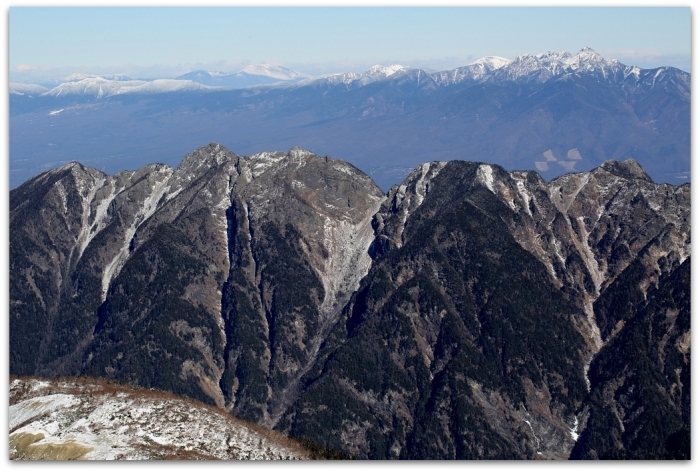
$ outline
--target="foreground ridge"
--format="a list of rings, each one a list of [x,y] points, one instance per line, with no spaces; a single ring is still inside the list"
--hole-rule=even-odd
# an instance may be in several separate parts
[[[56,460],[75,459],[106,460],[192,459],[247,460],[302,460],[311,458],[309,452],[293,441],[276,433],[241,421],[214,407],[159,391],[143,390],[98,379],[64,378],[49,380],[34,378],[16,378],[10,382],[10,404],[9,423],[10,459]]]

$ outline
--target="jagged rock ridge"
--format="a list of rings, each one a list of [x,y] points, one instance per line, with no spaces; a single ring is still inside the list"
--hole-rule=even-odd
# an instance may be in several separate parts
[[[223,407],[238,416],[345,451],[360,458],[544,458],[617,457],[628,448],[643,448],[635,457],[663,457],[680,452],[689,410],[689,327],[682,308],[690,296],[681,273],[690,261],[690,186],[656,185],[635,161],[610,161],[591,171],[563,176],[548,183],[534,172],[508,172],[496,165],[460,161],[424,163],[384,197],[371,179],[349,164],[300,149],[240,157],[214,143],[187,155],[176,169],[158,164],[113,176],[73,163],[41,175],[11,192],[10,368],[13,374],[84,374],[109,377],[184,394]],[[623,432],[617,442],[600,442],[612,413],[632,407],[605,385],[634,384],[651,369],[664,393],[659,397],[641,396],[633,408],[652,409],[661,398],[672,403],[672,421],[653,447]],[[600,371],[600,366],[628,347],[643,319],[655,334],[650,342],[664,353],[658,360],[636,367],[636,375]],[[663,305],[669,325],[656,319]]]
[[[690,247],[690,186],[655,185],[634,160],[621,162],[610,161],[590,172],[566,175],[547,184],[534,172],[507,172],[498,166],[454,161],[422,164],[399,186],[392,188],[375,219],[375,264],[346,311],[348,324],[318,378],[309,378],[310,387],[287,417],[289,430],[299,435],[332,429],[331,445],[350,444],[349,449],[357,457],[447,458],[568,457],[581,430],[587,427],[590,397],[601,385],[589,382],[590,361],[602,347],[608,356],[622,355],[607,348],[655,286],[688,263]],[[350,367],[347,360],[361,356],[366,363],[387,362],[401,373],[371,377]],[[675,372],[665,384],[667,398],[674,398],[677,425],[690,400],[680,400],[683,383]],[[632,285],[640,295],[628,312],[609,308],[610,300],[618,300]],[[679,341],[673,367],[686,372],[689,367],[688,346]],[[619,457],[621,442],[596,457]],[[690,333],[681,327],[672,332],[676,340]],[[339,404],[331,398],[352,398],[355,404]],[[688,297],[689,286],[674,289]],[[605,435],[607,425],[593,434]],[[520,444],[513,438],[526,437]]]

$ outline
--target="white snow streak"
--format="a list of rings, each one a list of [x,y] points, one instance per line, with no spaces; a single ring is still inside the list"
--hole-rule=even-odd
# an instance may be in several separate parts
[[[483,164],[478,167],[477,173],[477,177],[491,192],[495,194],[494,185],[494,180],[493,171],[490,165]]]
[[[442,170],[446,164],[446,162],[438,162],[431,166],[431,163],[425,163],[421,165],[421,175],[416,182],[415,186],[416,200],[416,206],[414,209],[421,205],[427,193],[430,181]]]
[[[569,431],[569,433],[571,437],[574,441],[578,441],[579,434],[577,433],[578,429],[579,422],[577,417],[575,417],[574,425],[573,426]]]
[[[524,207],[526,212],[529,216],[533,216],[530,209],[530,200],[531,200],[530,196],[526,190],[523,181],[518,178],[515,178],[516,182],[516,186],[518,190],[518,192],[522,199],[524,203]]]
[[[62,205],[63,210],[63,214],[66,215],[67,213],[67,198],[65,189],[61,181],[59,180],[55,182],[55,186],[59,195]]]
[[[96,234],[98,234],[106,225],[104,220],[107,213],[106,211],[109,205],[115,196],[113,184],[111,194],[102,200],[96,209],[95,219],[91,227],[89,223],[91,212],[91,204],[95,197],[97,191],[104,185],[105,179],[103,178],[94,182],[89,191],[87,197],[81,194],[83,210],[81,224],[81,229],[77,241],[79,245],[78,258],[79,260],[84,251]]]
[[[157,205],[161,198],[169,188],[166,184],[173,173],[172,169],[168,168],[163,171],[166,174],[163,179],[155,184],[151,193],[145,200],[131,225],[127,230],[124,238],[124,242],[122,246],[115,257],[106,265],[102,280],[102,301],[104,301],[112,279],[117,276],[124,264],[128,256],[130,243],[140,225],[149,218],[157,210]]]
[[[429,183],[440,173],[448,162],[433,162],[431,163],[425,163],[410,173],[404,182],[414,183],[415,191],[415,199],[412,198],[414,192],[405,193],[408,189],[407,185],[403,184],[399,186],[394,196],[393,206],[394,210],[401,213],[401,230],[399,236],[402,236],[408,216],[421,206],[429,189]]]
[[[528,420],[522,420],[526,423],[527,423],[530,428],[534,438],[535,438],[537,446],[536,449],[538,455],[539,455],[543,454],[540,451],[540,441],[538,437],[536,435],[530,421]],[[526,413],[529,418],[530,416],[526,409]]]

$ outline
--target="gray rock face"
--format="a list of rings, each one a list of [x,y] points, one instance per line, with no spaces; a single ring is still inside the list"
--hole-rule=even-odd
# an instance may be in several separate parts
[[[634,323],[650,289],[658,299],[670,291],[656,287],[690,256],[690,187],[654,184],[635,161],[610,161],[590,172],[566,175],[547,184],[534,172],[507,172],[498,166],[457,162],[423,164],[390,193],[373,221],[377,235],[373,248],[376,259],[369,275],[347,309],[347,333],[341,333],[318,378],[309,378],[310,386],[286,419],[292,434],[313,435],[313,431],[334,431],[326,441],[359,457],[388,458],[568,458],[582,430],[595,439],[607,433],[601,402],[587,397],[604,386],[589,379],[588,369],[596,354],[614,340],[626,323]],[[615,447],[606,448],[588,439],[578,457],[615,457]],[[657,328],[653,344],[690,335],[681,325],[672,329]],[[678,372],[661,384],[670,392],[679,390],[688,365],[675,359]],[[672,424],[661,440],[683,425],[682,412],[690,406],[671,393],[677,405]],[[629,344],[621,339],[605,350],[605,358],[629,357]],[[376,364],[379,373],[370,379],[351,365]],[[690,288],[678,282],[673,300],[681,305]],[[654,401],[625,406],[631,412],[654,408]],[[627,409],[606,397],[606,408]],[[639,295],[620,306],[632,287]],[[599,378],[627,378],[620,371]],[[676,357],[687,359],[687,345]],[[629,457],[665,457],[648,453]],[[677,372],[661,363],[660,371]]]
[[[152,212],[164,189],[163,184],[173,171],[162,165],[148,166],[136,172],[124,172],[111,177],[76,163],[72,163],[41,175],[13,193],[11,199],[11,259],[13,314],[11,323],[20,336],[27,336],[26,341],[13,342],[11,357],[18,356],[18,371],[51,374],[63,371],[64,365],[80,363],[76,355],[91,337],[96,309],[104,299],[110,280],[122,266],[135,231]],[[20,349],[24,354],[18,355],[14,349]]]
[[[636,161],[631,159],[623,162],[609,161],[589,172],[565,175],[547,183],[534,172],[506,172],[499,166],[484,164],[478,166],[473,179],[460,190],[467,192],[477,186],[485,187],[512,210],[506,220],[510,232],[521,246],[540,260],[549,271],[553,282],[583,306],[589,316],[590,332],[596,351],[604,340],[599,335],[598,322],[603,324],[603,337],[608,338],[612,329],[601,305],[598,321],[593,318],[593,304],[635,260],[640,260],[645,270],[640,281],[642,293],[658,281],[659,276],[680,264],[690,255],[690,185],[655,184]],[[441,171],[447,163],[435,162],[419,166],[401,185],[391,189],[388,198],[375,218],[378,232],[377,247],[401,247],[404,243],[406,222],[423,201],[431,179]]]
[[[374,183],[350,164],[318,156],[295,147],[288,153],[260,153],[243,161],[241,176],[235,183],[229,215],[230,271],[224,287],[222,306],[229,336],[226,358],[226,371],[220,383],[228,404],[237,415],[274,426],[279,416],[298,395],[299,380],[314,363],[320,346],[340,316],[341,311],[369,268],[371,261],[367,249],[374,238],[370,220],[384,198]]]
[[[12,288],[13,371],[29,374],[84,373],[128,380],[146,386],[159,386],[231,408],[257,420],[272,421],[266,403],[284,401],[287,389],[296,390],[296,378],[313,361],[316,350],[372,261],[366,252],[373,237],[371,218],[384,197],[369,178],[345,162],[319,157],[297,148],[287,153],[268,153],[242,158],[213,143],[186,156],[177,169],[156,165],[111,177],[73,163],[34,179],[12,193]],[[280,377],[273,388],[256,397],[265,415],[255,416],[246,396],[251,370],[242,375],[241,358],[252,346],[245,343],[247,328],[263,344],[254,346],[255,365],[264,379]],[[244,316],[238,312],[246,302],[255,307],[246,327],[236,331]],[[301,277],[299,293],[291,293],[288,282]],[[237,297],[236,288],[245,288],[245,297]]]
[[[34,178],[10,193],[10,372],[25,375],[88,375],[113,378],[190,396],[227,409],[234,415],[365,458],[534,458],[623,457],[626,450],[646,450],[629,458],[681,457],[689,411],[689,313],[690,185],[655,184],[635,161],[610,161],[588,172],[564,175],[547,183],[536,172],[508,172],[496,165],[460,161],[424,163],[385,196],[369,177],[347,163],[298,149],[240,157],[214,143],[187,155],[176,169],[159,164],[112,176],[72,163]],[[663,412],[672,422],[651,444],[625,432],[627,428],[646,428],[659,418],[641,415],[662,401],[675,406]],[[613,361],[650,346],[662,353],[647,362],[623,365]],[[665,396],[631,395],[650,374]],[[613,442],[600,439],[620,411],[629,413]],[[636,340],[640,332],[652,333],[644,348]]]

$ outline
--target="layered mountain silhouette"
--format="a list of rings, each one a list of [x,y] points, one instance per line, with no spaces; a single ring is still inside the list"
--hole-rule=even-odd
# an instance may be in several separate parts
[[[534,171],[508,171],[498,165],[462,160],[425,162],[385,195],[368,175],[341,159],[320,156],[300,148],[240,157],[214,142],[187,155],[176,168],[158,164],[110,175],[76,162],[42,173],[10,192],[10,373],[20,375],[86,375],[109,378],[188,396],[224,408],[236,416],[362,458],[443,459],[690,458],[690,185],[656,184],[635,160],[609,161],[586,172],[570,173],[548,182]]]
[[[227,75],[196,71],[176,79],[145,81],[88,77],[58,85],[51,90],[28,84],[10,84],[10,144],[12,188],[45,170],[76,160],[110,173],[158,161],[177,166],[176,156],[181,156],[205,142],[215,141],[249,155],[268,149],[287,149],[298,145],[322,154],[341,157],[370,175],[384,191],[401,182],[415,166],[428,161],[461,159],[499,164],[508,170],[535,170],[547,180],[571,172],[586,171],[608,160],[636,159],[655,181],[682,184],[690,179],[690,74],[671,67],[644,69],[604,58],[587,47],[575,54],[553,52],[536,55],[524,55],[511,60],[491,56],[450,71],[430,71],[398,65],[375,66],[362,73],[345,73],[301,80],[289,71],[268,71],[265,80],[276,81],[283,77],[296,81],[234,90],[221,89],[228,83],[250,80],[249,72]]]

